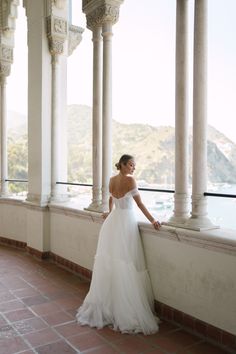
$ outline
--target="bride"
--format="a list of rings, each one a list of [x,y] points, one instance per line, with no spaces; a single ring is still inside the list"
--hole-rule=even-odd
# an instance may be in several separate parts
[[[133,209],[133,200],[149,221],[153,224],[154,228],[158,230],[160,227],[160,223],[154,219],[142,202],[133,174],[135,169],[135,162],[133,157],[129,155],[122,155],[116,166],[119,173],[110,179],[109,188],[110,193],[109,204],[109,213],[104,214],[105,220],[100,231],[97,249],[95,259],[92,279],[89,291],[82,305],[78,310],[76,317],[78,322],[82,325],[86,325],[99,328],[109,325],[115,330],[119,330],[123,333],[137,333],[152,334],[158,331],[158,320],[154,313],[154,300],[149,276],[146,267],[142,245],[137,223]]]

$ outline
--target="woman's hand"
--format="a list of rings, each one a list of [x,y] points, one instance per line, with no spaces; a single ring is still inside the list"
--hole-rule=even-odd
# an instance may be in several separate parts
[[[161,226],[161,223],[159,221],[155,220],[154,221],[153,219],[152,224],[156,230],[159,230]]]
[[[105,220],[109,214],[111,212],[105,212],[102,214],[102,218]]]

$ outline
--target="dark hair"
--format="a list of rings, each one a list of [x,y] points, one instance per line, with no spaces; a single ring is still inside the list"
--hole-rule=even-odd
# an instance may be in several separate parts
[[[126,165],[129,160],[133,160],[134,158],[133,156],[126,154],[125,154],[121,156],[118,163],[115,164],[116,167],[118,171],[119,169],[120,171],[121,167],[122,164]]]

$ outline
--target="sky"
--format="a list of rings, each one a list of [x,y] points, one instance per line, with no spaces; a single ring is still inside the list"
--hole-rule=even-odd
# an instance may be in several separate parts
[[[123,123],[136,123],[149,124],[154,126],[165,125],[174,125],[175,104],[175,22],[176,0],[125,0],[120,7],[120,14],[118,23],[113,26],[113,37],[112,41],[113,53],[113,87],[112,94],[113,118]],[[236,120],[236,23],[235,19],[236,9],[236,0],[208,0],[208,123],[223,133],[236,143],[236,130],[233,125]],[[73,0],[73,9],[72,24],[85,28],[82,41],[75,51],[68,59],[68,104],[81,104],[92,105],[92,32],[86,28],[86,19],[81,10],[81,0]],[[7,94],[8,109],[26,114],[27,110],[27,48],[25,12],[21,5],[16,25],[14,59],[11,75],[8,79]],[[190,63],[189,72],[190,85],[189,100],[189,124],[192,125],[192,66],[193,0],[189,0],[190,39],[189,52]],[[22,86],[19,91],[19,82]]]

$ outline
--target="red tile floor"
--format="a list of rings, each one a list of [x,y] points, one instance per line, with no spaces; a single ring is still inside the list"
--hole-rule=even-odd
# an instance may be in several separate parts
[[[161,323],[159,333],[151,336],[121,334],[108,328],[97,330],[86,326],[82,327],[75,322],[75,311],[82,302],[89,287],[87,282],[47,261],[41,261],[34,258],[23,251],[0,245],[0,354],[7,354],[20,353],[29,354],[33,353],[46,354],[82,353],[103,354],[127,353],[132,354],[142,353],[149,354],[165,354],[169,353],[188,354],[223,354],[225,351],[183,330],[182,328],[166,322]]]

